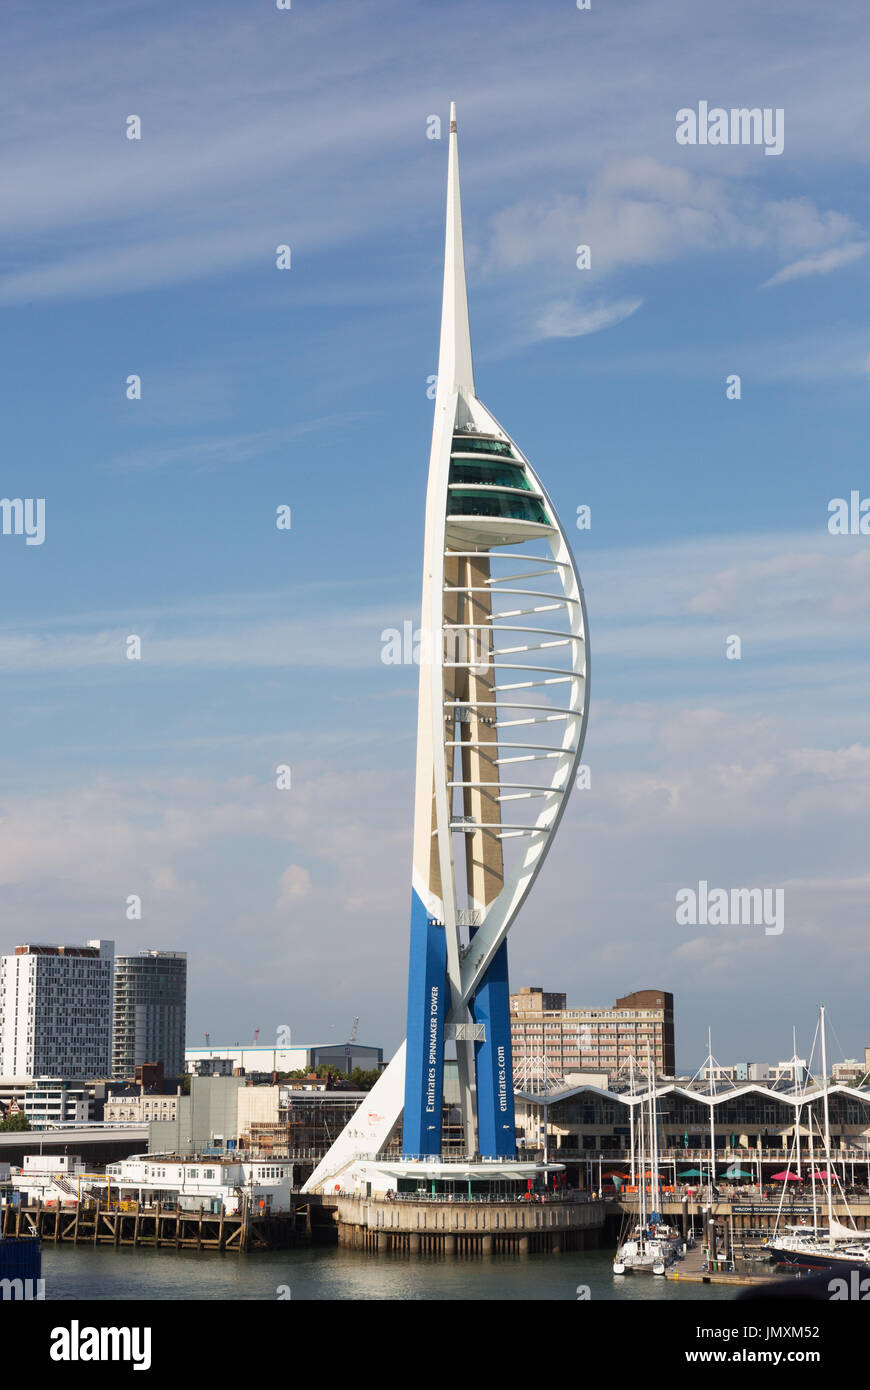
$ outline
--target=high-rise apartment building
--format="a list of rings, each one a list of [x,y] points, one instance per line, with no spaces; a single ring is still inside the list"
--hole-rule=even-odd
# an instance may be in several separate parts
[[[630,1057],[644,1070],[648,1051],[657,1073],[672,1076],[675,1070],[673,994],[658,990],[641,990],[618,999],[611,1009],[567,1009],[565,993],[546,992],[539,987],[524,987],[510,996],[511,1028],[514,1074],[521,1085],[523,1077],[534,1073],[536,1067],[557,1076],[580,1071],[605,1071],[611,1074],[628,1067]]]
[[[29,944],[17,946],[13,953],[0,956],[0,1076],[47,1076],[59,1078],[88,1078],[109,1076],[111,1061],[112,1006],[114,942],[93,939],[84,946]]]
[[[119,1079],[132,1078],[136,1067],[146,1063],[162,1062],[165,1078],[175,1078],[184,1072],[187,953],[145,950],[136,954],[118,956],[115,964],[112,1075]]]

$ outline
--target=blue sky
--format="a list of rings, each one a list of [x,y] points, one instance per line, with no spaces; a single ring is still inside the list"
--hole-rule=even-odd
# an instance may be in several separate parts
[[[478,393],[531,457],[565,520],[589,503],[593,528],[575,536],[590,609],[593,681],[587,751],[593,787],[574,796],[546,870],[511,938],[513,981],[567,990],[572,1003],[592,1006],[651,983],[676,992],[679,1061],[699,1066],[709,1022],[720,1060],[790,1056],[791,1024],[811,1038],[817,1002],[826,1001],[846,1053],[870,1043],[866,1025],[869,540],[827,534],[828,499],[870,489],[866,453],[870,359],[865,6],[671,0],[544,4],[254,4],[10,3],[0,81],[2,494],[46,499],[45,545],[0,536],[0,697],[3,714],[0,944],[91,937],[190,951],[190,1039],[268,1037],[287,1022],[299,1039],[340,1040],[359,1014],[361,1037],[391,1050],[403,1035],[416,671],[381,664],[381,631],[416,616],[440,293],[447,141],[426,139],[427,118],[458,102],[471,319]],[[777,939],[747,927],[691,932],[674,924],[674,893],[697,882],[786,888],[786,929]],[[676,145],[675,112],[699,103],[784,109],[785,150]],[[142,635],[142,662],[124,660],[126,634]],[[276,764],[293,766],[292,792],[274,789]],[[742,636],[743,660],[725,661],[725,636]],[[742,400],[726,401],[725,376],[741,374]],[[141,894],[143,921],[125,921],[124,902]],[[275,507],[292,506],[292,531],[275,530]],[[292,245],[292,270],[274,268],[278,244]],[[125,139],[127,115],[142,117],[142,141]],[[592,246],[592,270],[576,269],[577,244]],[[142,400],[125,399],[129,374],[142,376]]]

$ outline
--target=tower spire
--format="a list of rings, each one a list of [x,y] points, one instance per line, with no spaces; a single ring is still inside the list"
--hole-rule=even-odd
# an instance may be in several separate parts
[[[450,115],[445,258],[440,346],[438,369],[438,394],[443,400],[457,390],[467,397],[474,395],[474,387],[464,259],[460,194],[457,127],[455,102],[450,103]]]

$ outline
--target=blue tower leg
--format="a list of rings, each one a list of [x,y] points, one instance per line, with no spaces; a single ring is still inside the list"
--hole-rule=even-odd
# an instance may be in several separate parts
[[[410,965],[409,974],[403,1144],[403,1155],[440,1155],[443,1087],[444,1025],[448,999],[446,969],[446,940],[444,926],[432,920],[418,895],[412,891]]]
[[[473,1020],[485,1026],[485,1040],[475,1044],[475,1058],[478,1122],[478,1150],[483,1157],[516,1158],[516,1145],[507,953],[504,942],[496,954],[475,995],[471,1005]]]

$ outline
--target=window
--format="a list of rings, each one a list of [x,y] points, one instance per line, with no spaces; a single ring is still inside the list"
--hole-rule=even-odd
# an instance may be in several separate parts
[[[447,516],[459,516],[502,517],[548,525],[550,524],[542,503],[536,498],[520,497],[514,494],[491,491],[479,491],[451,487],[447,502]]]
[[[531,487],[523,467],[519,464],[499,462],[495,460],[471,460],[454,459],[451,464],[450,475],[450,482],[477,485],[496,486],[530,491]]]
[[[503,441],[472,436],[455,435],[453,439],[453,451],[464,453],[484,453],[506,457],[513,457],[513,452],[509,443]]]

